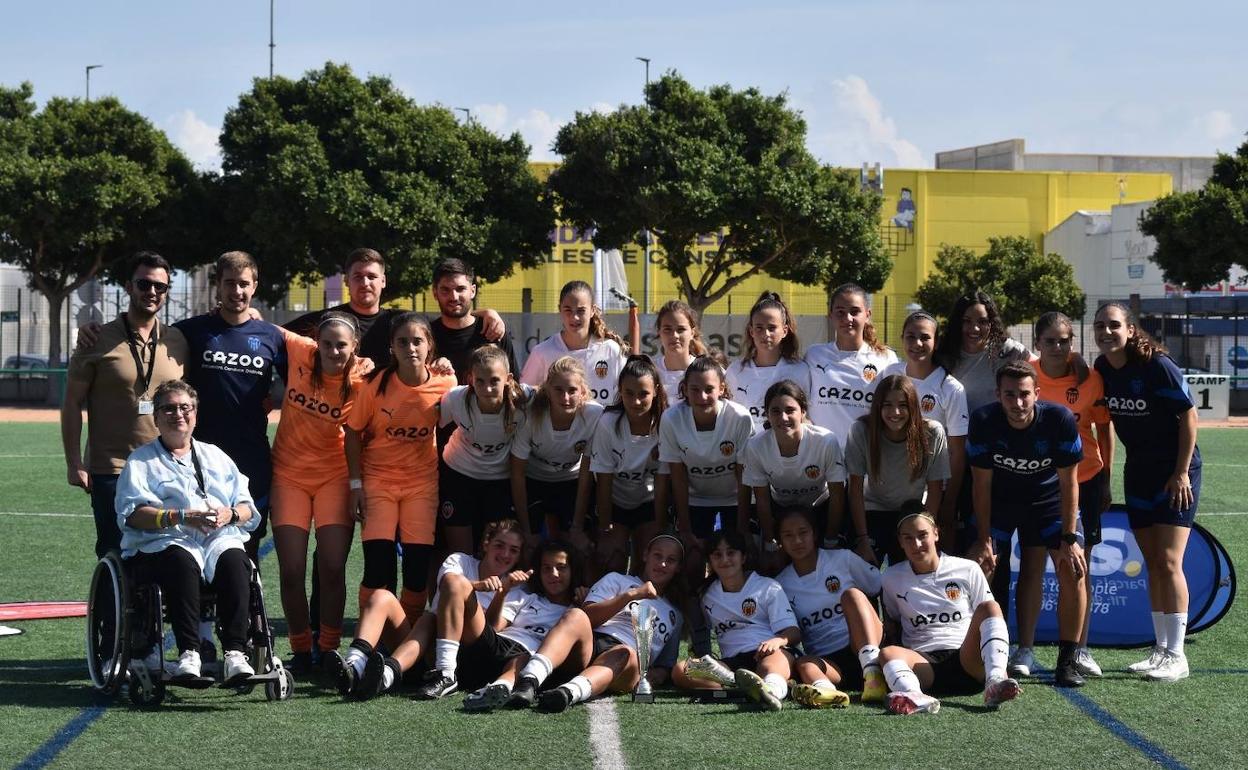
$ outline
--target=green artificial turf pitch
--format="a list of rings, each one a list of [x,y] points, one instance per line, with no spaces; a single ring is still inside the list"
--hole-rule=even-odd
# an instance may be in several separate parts
[[[1108,674],[1069,696],[1039,680],[1025,681],[1022,698],[996,713],[984,713],[979,696],[943,699],[940,714],[930,717],[895,718],[856,703],[842,711],[803,711],[792,707],[773,715],[730,705],[692,704],[681,694],[661,690],[656,705],[639,705],[620,697],[614,704],[623,756],[628,765],[699,767],[852,766],[857,768],[986,766],[1132,768],[1156,762],[1169,767],[1242,767],[1241,726],[1247,722],[1245,649],[1246,613],[1238,605],[1216,626],[1188,639],[1191,679],[1172,685],[1149,684],[1116,672],[1143,654],[1137,650],[1099,650],[1095,655]],[[332,691],[301,680],[291,701],[270,704],[259,690],[245,697],[219,690],[171,690],[161,710],[138,712],[125,699],[103,700],[89,687],[83,664],[82,620],[16,622],[26,633],[0,639],[0,766],[51,767],[303,767],[424,766],[447,767],[591,767],[595,762],[590,709],[578,706],[561,715],[518,712],[472,715],[459,710],[461,695],[430,703],[399,696],[363,703],[345,703]],[[56,424],[0,425],[0,601],[84,599],[93,562],[93,528],[87,496],[66,485]],[[1248,515],[1248,495],[1248,430],[1209,429],[1199,436],[1206,463],[1200,521],[1224,543],[1235,563],[1248,565]],[[284,630],[273,555],[265,559],[267,606],[279,634]],[[351,583],[359,579],[360,560],[357,545],[347,577]],[[1038,649],[1040,663],[1053,666],[1055,648]]]

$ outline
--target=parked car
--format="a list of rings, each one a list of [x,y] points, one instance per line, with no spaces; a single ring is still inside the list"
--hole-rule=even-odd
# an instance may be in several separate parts
[[[48,357],[26,354],[9,356],[5,359],[3,369],[10,370],[20,370],[43,369],[49,368]],[[51,368],[65,368],[66,364],[64,361]]]

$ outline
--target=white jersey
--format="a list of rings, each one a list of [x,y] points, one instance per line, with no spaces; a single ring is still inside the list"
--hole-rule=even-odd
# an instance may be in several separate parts
[[[775,382],[787,379],[796,382],[808,395],[811,387],[810,369],[804,361],[794,361],[782,358],[775,366],[765,367],[758,367],[754,363],[739,359],[730,364],[726,371],[725,378],[727,386],[733,400],[747,407],[753,421],[753,427],[755,434],[761,432],[766,418],[764,397],[769,387]]]
[[[784,630],[797,627],[792,607],[784,590],[776,580],[751,572],[741,589],[735,592],[726,592],[717,578],[703,594],[701,605],[710,628],[714,630],[719,645],[720,657],[725,658],[756,650],[762,642],[780,635]]]
[[[669,669],[675,665],[679,648],[682,616],[675,606],[665,598],[642,600],[641,604],[651,607],[657,615],[652,643],[652,660],[651,665]],[[642,580],[635,576],[613,572],[605,575],[592,586],[584,602],[590,604],[611,599],[642,584]],[[636,639],[632,623],[632,610],[639,602],[631,602],[594,630],[607,634],[636,651]]]
[[[510,595],[503,610],[503,616],[511,622],[499,635],[521,644],[530,654],[536,652],[548,632],[568,609],[567,605],[557,603],[539,594],[521,592],[514,601]]]
[[[460,552],[449,554],[440,567],[437,576],[435,585],[440,585],[444,576],[448,574],[458,574],[475,583],[481,579],[479,575],[480,560],[470,555]],[[483,612],[489,607],[495,595],[494,591],[475,591],[477,601]],[[435,612],[439,604],[440,590],[435,592],[431,605]]]
[[[945,429],[946,435],[950,437],[966,436],[968,432],[969,418],[965,389],[957,379],[947,374],[944,368],[937,366],[929,376],[922,379],[910,378],[916,389],[923,417],[938,421]],[[880,376],[906,375],[906,363],[900,362],[889,366]]]
[[[581,362],[584,366],[591,399],[605,407],[616,401],[619,376],[626,358],[619,344],[612,340],[591,340],[585,349],[569,350],[563,340],[561,333],[555,333],[529,351],[519,380],[524,384],[539,387],[545,381],[550,367],[555,361],[564,356],[571,356]]]
[[[743,469],[742,484],[751,487],[770,487],[772,498],[778,506],[813,506],[828,494],[828,483],[843,483],[846,479],[842,448],[835,435],[826,429],[808,424],[803,427],[803,433],[796,456],[786,457],[781,455],[774,432],[767,430],[752,437],[747,443],[742,456]]]
[[[547,482],[563,482],[577,480],[582,457],[589,453],[593,437],[604,407],[594,402],[586,402],[574,417],[568,430],[555,430],[548,411],[539,419],[527,419],[517,432],[511,447],[511,456],[527,461],[526,477]]]
[[[655,474],[668,472],[666,464],[661,464],[658,459],[659,435],[657,431],[643,436],[632,435],[627,416],[616,410],[602,414],[593,437],[590,470],[594,473],[609,473],[614,475],[611,486],[613,504],[623,509],[634,509],[654,500]]]
[[[881,590],[881,575],[878,569],[848,549],[827,550],[819,549],[815,569],[805,575],[799,575],[791,564],[776,577],[791,602],[802,636],[803,651],[810,655],[828,656],[850,645],[849,631],[841,602],[843,592],[855,587],[871,598]]]
[[[669,370],[666,367],[662,351],[651,358],[660,376],[666,397],[669,404],[673,404],[678,400],[679,386],[685,375],[686,369]]]
[[[916,575],[908,560],[886,568],[882,577],[882,598],[886,615],[898,621],[901,627],[903,646],[919,652],[955,649],[960,647],[969,631],[971,618],[978,605],[994,598],[982,571],[977,562],[942,554],[937,569],[931,573]]]
[[[517,409],[512,412],[512,425],[510,431],[504,423],[503,411],[496,414],[483,414],[478,407],[475,396],[469,398],[467,386],[459,386],[452,389],[442,397],[439,408],[439,428],[455,423],[458,427],[451,435],[443,451],[443,459],[449,467],[462,474],[478,480],[496,480],[510,478],[510,451],[514,438],[522,431],[526,418],[525,409]],[[533,391],[525,386],[526,394],[531,399]]]
[[[898,361],[895,352],[888,348],[881,354],[865,343],[856,351],[841,351],[834,341],[810,347],[805,356],[810,369],[811,383],[809,416],[813,423],[832,430],[844,448],[850,427],[855,420],[868,413],[876,384],[882,371]]]
[[[682,401],[666,410],[660,424],[660,461],[666,463],[684,463],[688,474],[690,505],[716,507],[735,505],[737,501],[737,480],[735,471],[739,455],[751,435],[752,423],[747,409],[736,402],[720,399],[717,403],[717,414],[714,429],[709,431],[697,431],[691,407]]]

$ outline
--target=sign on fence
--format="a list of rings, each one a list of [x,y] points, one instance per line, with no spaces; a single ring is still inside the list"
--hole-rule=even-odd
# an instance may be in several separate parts
[[[1226,421],[1229,416],[1230,388],[1230,377],[1225,374],[1185,374],[1185,379],[1197,411],[1198,419],[1205,421]]]

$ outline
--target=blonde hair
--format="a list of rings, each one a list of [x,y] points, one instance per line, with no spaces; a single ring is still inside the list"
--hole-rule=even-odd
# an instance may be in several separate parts
[[[582,363],[577,359],[571,356],[562,356],[553,362],[549,368],[545,379],[535,395],[529,408],[529,417],[533,420],[541,420],[550,409],[550,398],[547,387],[552,378],[559,375],[572,375],[578,379],[583,398],[581,404],[577,409],[578,413],[584,406],[588,389],[586,381],[586,371]]]

